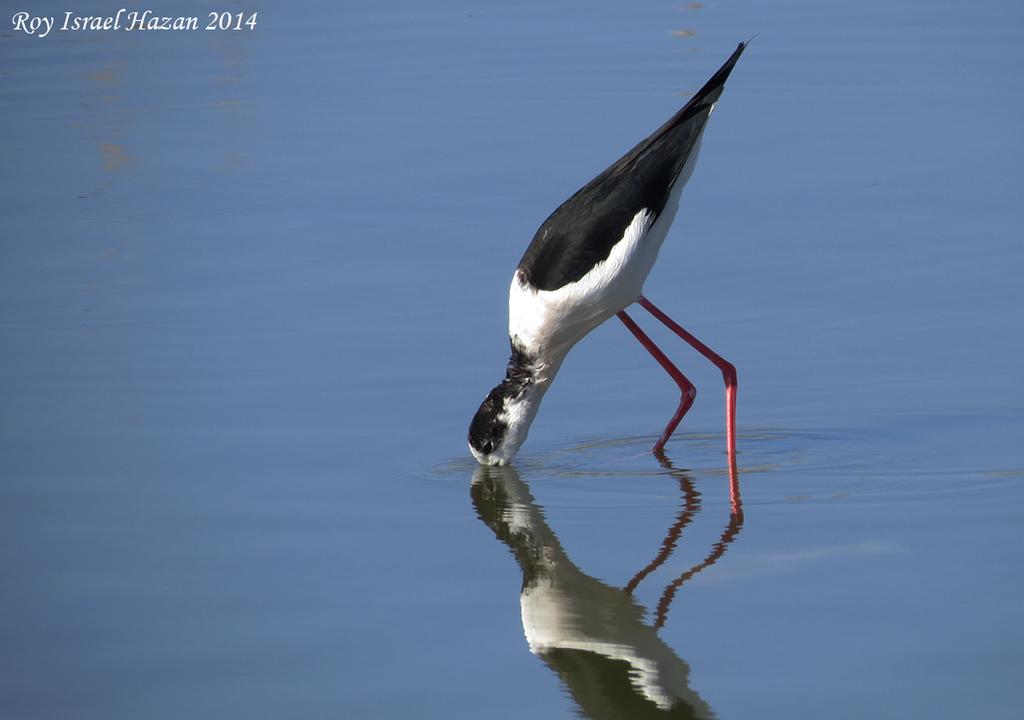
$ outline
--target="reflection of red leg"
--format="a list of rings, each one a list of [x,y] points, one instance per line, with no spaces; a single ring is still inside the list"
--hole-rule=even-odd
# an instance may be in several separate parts
[[[717,542],[703,561],[695,565],[671,582],[664,590],[656,608],[654,627],[659,630],[666,622],[669,610],[680,587],[697,574],[714,564],[723,557],[729,545],[736,540],[743,527],[744,516],[739,486],[739,478],[734,458],[730,456],[729,469],[731,511],[728,524]],[[660,464],[672,475],[678,479],[683,495],[683,506],[680,510],[676,521],[668,531],[662,543],[662,547],[655,559],[635,575],[624,588],[626,592],[633,593],[640,582],[665,562],[677,546],[682,531],[694,518],[701,508],[701,497],[689,476],[683,471],[676,469],[669,458],[663,452],[656,454]]]
[[[734,517],[738,517],[740,525],[743,519],[743,514],[742,501],[740,493],[738,473],[735,451],[733,447],[728,453],[728,469],[730,481],[730,498],[731,512]]]
[[[728,524],[719,539],[705,559],[682,574],[666,587],[657,605],[654,626],[658,630],[665,624],[669,610],[679,588],[694,576],[717,562],[725,553],[729,545],[736,540],[743,527],[744,517],[739,485],[739,478],[734,454],[729,454],[729,469],[731,511]],[[680,473],[663,453],[659,458],[660,463],[673,474]],[[690,483],[684,474],[679,475],[681,483]],[[696,502],[699,510],[699,493]]]
[[[722,373],[726,388],[726,403],[727,447],[731,465],[735,465],[735,429],[736,399],[738,383],[736,370],[734,366],[709,348],[670,318],[642,295],[638,301],[640,305],[719,368]]]
[[[676,382],[681,392],[681,398],[678,408],[652,450],[657,453],[661,452],[665,444],[691,406],[696,396],[696,388],[624,311],[620,311],[617,316],[630,331]]]
[[[692,567],[677,578],[665,588],[657,606],[654,625],[655,629],[660,629],[665,623],[671,605],[679,588],[694,576],[708,567],[715,564],[725,553],[729,545],[736,539],[743,527],[744,517],[741,503],[734,507],[727,525],[719,539],[705,559]],[[734,499],[739,500],[738,493]]]
[[[637,586],[652,572],[662,565],[674,551],[683,530],[694,518],[700,510],[700,495],[692,481],[686,474],[676,471],[682,493],[683,503],[676,520],[665,536],[661,548],[655,558],[646,566],[634,575],[624,588],[626,592],[630,593],[634,592]],[[665,456],[661,454],[659,459],[670,472],[674,470]]]

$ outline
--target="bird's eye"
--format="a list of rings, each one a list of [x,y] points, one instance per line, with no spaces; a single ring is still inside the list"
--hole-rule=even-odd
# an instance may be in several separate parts
[[[494,447],[494,443],[488,439],[483,445],[482,449],[485,454],[489,454],[493,451]]]

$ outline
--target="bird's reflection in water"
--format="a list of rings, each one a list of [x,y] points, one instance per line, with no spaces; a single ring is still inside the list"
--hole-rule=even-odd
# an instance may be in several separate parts
[[[511,550],[523,572],[521,599],[522,621],[529,649],[557,673],[584,715],[591,718],[714,718],[711,708],[689,684],[689,666],[658,635],[680,585],[720,559],[742,528],[743,518],[735,463],[730,461],[730,485],[732,510],[727,528],[705,559],[672,581],[661,596],[653,624],[644,622],[645,610],[631,594],[637,585],[672,554],[684,529],[700,510],[700,498],[691,479],[661,456],[661,462],[681,484],[683,503],[654,560],[635,575],[624,588],[610,586],[584,573],[571,561],[531,495],[530,489],[513,467],[477,467],[470,492],[479,516]]]

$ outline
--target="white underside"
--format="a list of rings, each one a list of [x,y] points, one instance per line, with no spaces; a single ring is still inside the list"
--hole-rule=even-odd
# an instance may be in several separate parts
[[[696,163],[700,142],[699,136],[662,212],[652,224],[652,212],[645,208],[636,214],[620,239],[613,247],[607,259],[599,263],[580,279],[555,290],[538,290],[528,286],[517,271],[511,283],[509,301],[509,335],[516,344],[535,358],[543,371],[540,379],[550,382],[568,351],[581,339],[600,324],[638,300],[677,211],[681,192]]]

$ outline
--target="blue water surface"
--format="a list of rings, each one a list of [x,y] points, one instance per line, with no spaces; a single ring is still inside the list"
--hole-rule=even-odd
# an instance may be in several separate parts
[[[267,5],[153,2],[158,15],[258,12],[256,29],[237,32],[68,32],[29,37],[0,17],[0,129],[5,151],[0,218],[0,712],[6,718],[517,717],[1017,718],[1024,653],[1022,550],[1024,510],[1024,334],[1021,323],[1024,6],[1013,2],[703,2],[397,2],[313,2]],[[507,361],[507,285],[538,224],[560,202],[674,112],[741,42],[756,34],[718,106],[646,295],[740,368],[738,502],[730,504],[720,374],[637,308],[633,314],[697,384],[699,397],[661,461],[648,451],[677,402],[674,385],[616,321],[600,327],[570,354],[512,470],[482,471],[466,452],[466,425]],[[82,0],[77,15],[112,15],[118,6]],[[62,16],[67,6],[38,1],[31,13]]]

